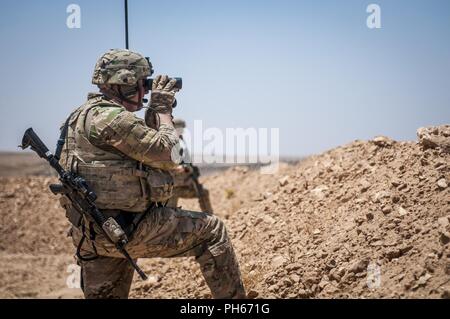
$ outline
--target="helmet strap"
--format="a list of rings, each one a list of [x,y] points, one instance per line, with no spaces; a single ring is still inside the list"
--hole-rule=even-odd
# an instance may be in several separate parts
[[[110,87],[105,86],[101,87],[100,88],[100,92],[106,96],[107,98],[112,99],[118,100],[121,105],[125,102],[127,103],[138,107],[137,111],[138,110],[142,109],[142,97],[139,98],[139,102],[136,102],[131,100],[125,95],[124,95],[120,85],[118,87],[118,92]]]
[[[133,101],[131,100],[124,94],[121,86],[118,87],[119,94],[121,98],[121,100],[133,105],[137,106],[139,110],[142,106],[142,101],[141,103],[142,98],[143,97],[139,96],[138,102]],[[139,89],[137,93],[140,95],[139,91]]]

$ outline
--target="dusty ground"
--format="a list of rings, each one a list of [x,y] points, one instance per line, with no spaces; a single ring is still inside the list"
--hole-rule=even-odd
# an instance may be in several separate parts
[[[437,131],[420,131],[421,142],[398,142],[382,137],[369,141],[357,141],[316,156],[310,157],[296,165],[282,165],[277,175],[261,175],[259,171],[241,167],[232,168],[220,174],[207,176],[203,180],[211,192],[213,205],[218,215],[224,219],[230,231],[241,265],[244,282],[251,297],[300,298],[399,298],[450,298],[450,128],[446,126]],[[68,225],[55,197],[47,189],[53,177],[0,177],[0,297],[12,298],[27,297],[76,298],[81,296],[79,289],[68,289],[74,278],[71,241],[65,236]],[[209,292],[194,261],[190,259],[151,259],[138,261],[151,278],[146,282],[141,282],[136,276],[130,296],[138,298],[210,297]],[[199,207],[194,200],[185,200],[181,202],[183,208],[194,209]]]
[[[56,176],[56,173],[54,173],[52,168],[48,166],[44,160],[39,158],[34,152],[28,151],[24,151],[22,152],[0,152],[0,176],[4,177],[8,177],[41,176]]]

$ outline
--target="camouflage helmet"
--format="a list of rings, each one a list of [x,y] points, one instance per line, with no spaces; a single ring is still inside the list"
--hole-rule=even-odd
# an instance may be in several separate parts
[[[139,79],[148,78],[153,72],[152,65],[149,60],[138,53],[123,49],[112,49],[100,57],[96,64],[92,80],[92,84],[100,85],[105,84],[128,85],[135,85]]]

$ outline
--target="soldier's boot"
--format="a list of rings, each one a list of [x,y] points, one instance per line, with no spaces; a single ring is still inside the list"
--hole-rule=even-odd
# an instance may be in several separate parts
[[[99,256],[98,258],[88,261],[79,261],[81,268],[81,288],[86,299],[124,299],[128,298],[133,276],[134,270],[127,260],[123,258],[118,258]]]

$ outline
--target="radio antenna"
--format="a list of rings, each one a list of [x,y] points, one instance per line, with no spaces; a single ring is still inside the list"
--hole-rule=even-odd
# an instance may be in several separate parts
[[[129,49],[129,45],[128,30],[128,0],[124,0],[125,18],[125,45],[126,49]]]

